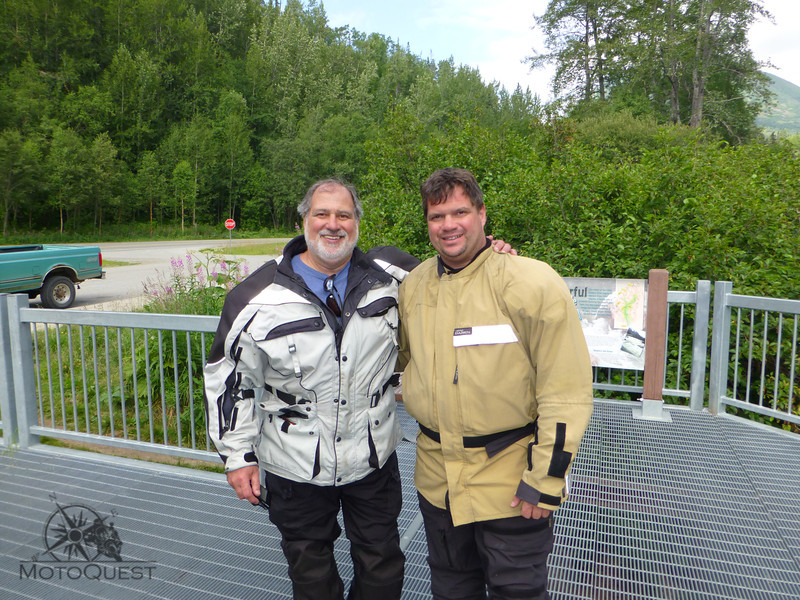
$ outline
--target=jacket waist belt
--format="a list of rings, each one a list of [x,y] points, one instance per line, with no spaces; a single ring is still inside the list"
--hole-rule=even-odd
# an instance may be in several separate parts
[[[536,420],[521,427],[513,429],[480,436],[463,436],[463,448],[485,448],[489,457],[493,456],[509,446],[515,442],[528,436],[536,433],[537,425]],[[435,442],[441,443],[441,439],[439,433],[419,423],[420,431]]]
[[[275,388],[269,384],[265,384],[264,387],[268,392],[274,394],[281,400],[289,405],[296,405],[300,399],[296,396]],[[394,374],[385,382],[380,391],[376,391],[371,398],[371,407],[375,406],[382,395],[389,387],[398,385],[399,381],[399,374]],[[250,398],[254,395],[250,390]]]

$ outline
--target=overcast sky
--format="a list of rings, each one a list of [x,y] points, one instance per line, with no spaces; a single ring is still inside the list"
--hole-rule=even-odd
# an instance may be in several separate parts
[[[541,15],[545,10],[549,0],[434,0],[405,0],[401,2],[385,2],[381,0],[322,0],[330,25],[334,27],[347,25],[365,33],[377,32],[409,47],[412,53],[438,61],[453,57],[456,64],[465,64],[477,68],[486,82],[497,81],[511,91],[519,84],[546,99],[550,98],[549,87],[550,72],[544,69],[531,72],[523,61],[533,50],[545,51],[542,33],[533,29],[533,14]],[[763,4],[773,15],[776,23],[760,22],[751,29],[751,47],[757,60],[772,62],[776,67],[763,69],[800,86],[800,0],[764,0]]]

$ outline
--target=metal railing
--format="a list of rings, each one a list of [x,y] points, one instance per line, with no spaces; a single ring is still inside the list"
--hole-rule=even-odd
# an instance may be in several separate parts
[[[0,307],[5,307],[13,374],[12,394],[16,399],[16,441],[24,448],[42,436],[147,451],[187,458],[206,460],[217,458],[207,438],[202,381],[202,371],[219,317],[94,311],[67,311],[28,308],[27,296],[0,296]]]
[[[692,409],[699,410],[704,406],[706,364],[707,360],[711,291],[710,281],[697,281],[696,291],[669,291],[667,296],[669,313],[667,321],[666,362],[662,384],[663,394],[667,399],[687,400]],[[627,395],[629,400],[640,397],[643,391],[642,371],[594,367],[593,389],[605,392],[616,392],[612,396],[618,399],[625,399],[620,394]]]
[[[728,282],[717,282],[715,288],[709,391],[709,410],[713,413],[726,412],[729,407],[800,425],[800,381],[800,353],[798,349],[798,322],[800,318],[800,300],[788,300],[738,295],[732,294],[732,284]]]
[[[66,311],[29,308],[27,295],[0,295],[0,376],[0,424],[3,428],[3,445],[29,446],[43,436],[205,460],[217,460],[207,437],[202,382],[202,371],[219,317],[90,311]],[[798,424],[798,320],[800,301],[734,296],[729,283],[718,283],[715,290],[714,319],[710,360],[708,349],[711,283],[700,281],[695,292],[670,291],[666,362],[662,394],[695,410],[704,409],[707,364],[709,375],[709,411],[724,412],[728,406]],[[595,369],[595,389],[600,393],[634,401],[643,392],[641,373]]]
[[[0,430],[1,434],[0,443],[4,446],[9,446],[14,441],[16,433],[16,406],[14,400],[14,372],[12,362],[12,354],[10,350],[10,337],[8,321],[6,315],[5,302],[7,298],[0,294]]]

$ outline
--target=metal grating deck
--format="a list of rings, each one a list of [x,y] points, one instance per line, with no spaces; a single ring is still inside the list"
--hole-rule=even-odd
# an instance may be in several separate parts
[[[571,500],[557,513],[556,548],[550,559],[550,590],[554,600],[690,599],[797,600],[800,590],[800,438],[738,420],[673,408],[671,423],[632,419],[631,404],[599,401],[573,470]],[[291,590],[277,534],[264,512],[236,499],[222,475],[41,446],[24,450],[8,450],[0,455],[0,599],[12,599],[253,599],[291,598]],[[95,513],[115,526],[122,541],[121,561],[55,563],[45,552],[45,539],[53,540],[56,502],[73,515]],[[404,441],[398,452],[404,477],[404,509],[400,519],[401,534],[408,543],[404,600],[429,598],[424,532],[419,529],[413,480],[414,444]],[[344,581],[352,576],[346,540],[342,535],[335,550]],[[414,423],[404,416],[403,425],[409,439],[413,439]],[[30,560],[35,554],[41,555],[36,566]]]
[[[630,405],[599,402],[573,470],[572,499],[558,513],[557,545],[550,562],[551,593],[555,599],[685,599],[798,600],[800,592],[800,438],[733,419],[678,409],[671,409],[672,423],[631,419]]]

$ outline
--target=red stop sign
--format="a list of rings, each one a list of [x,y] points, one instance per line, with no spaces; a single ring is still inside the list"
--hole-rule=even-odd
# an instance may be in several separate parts
[[[225,227],[229,230],[231,230],[235,228],[235,221],[232,219],[227,219],[225,222]]]

